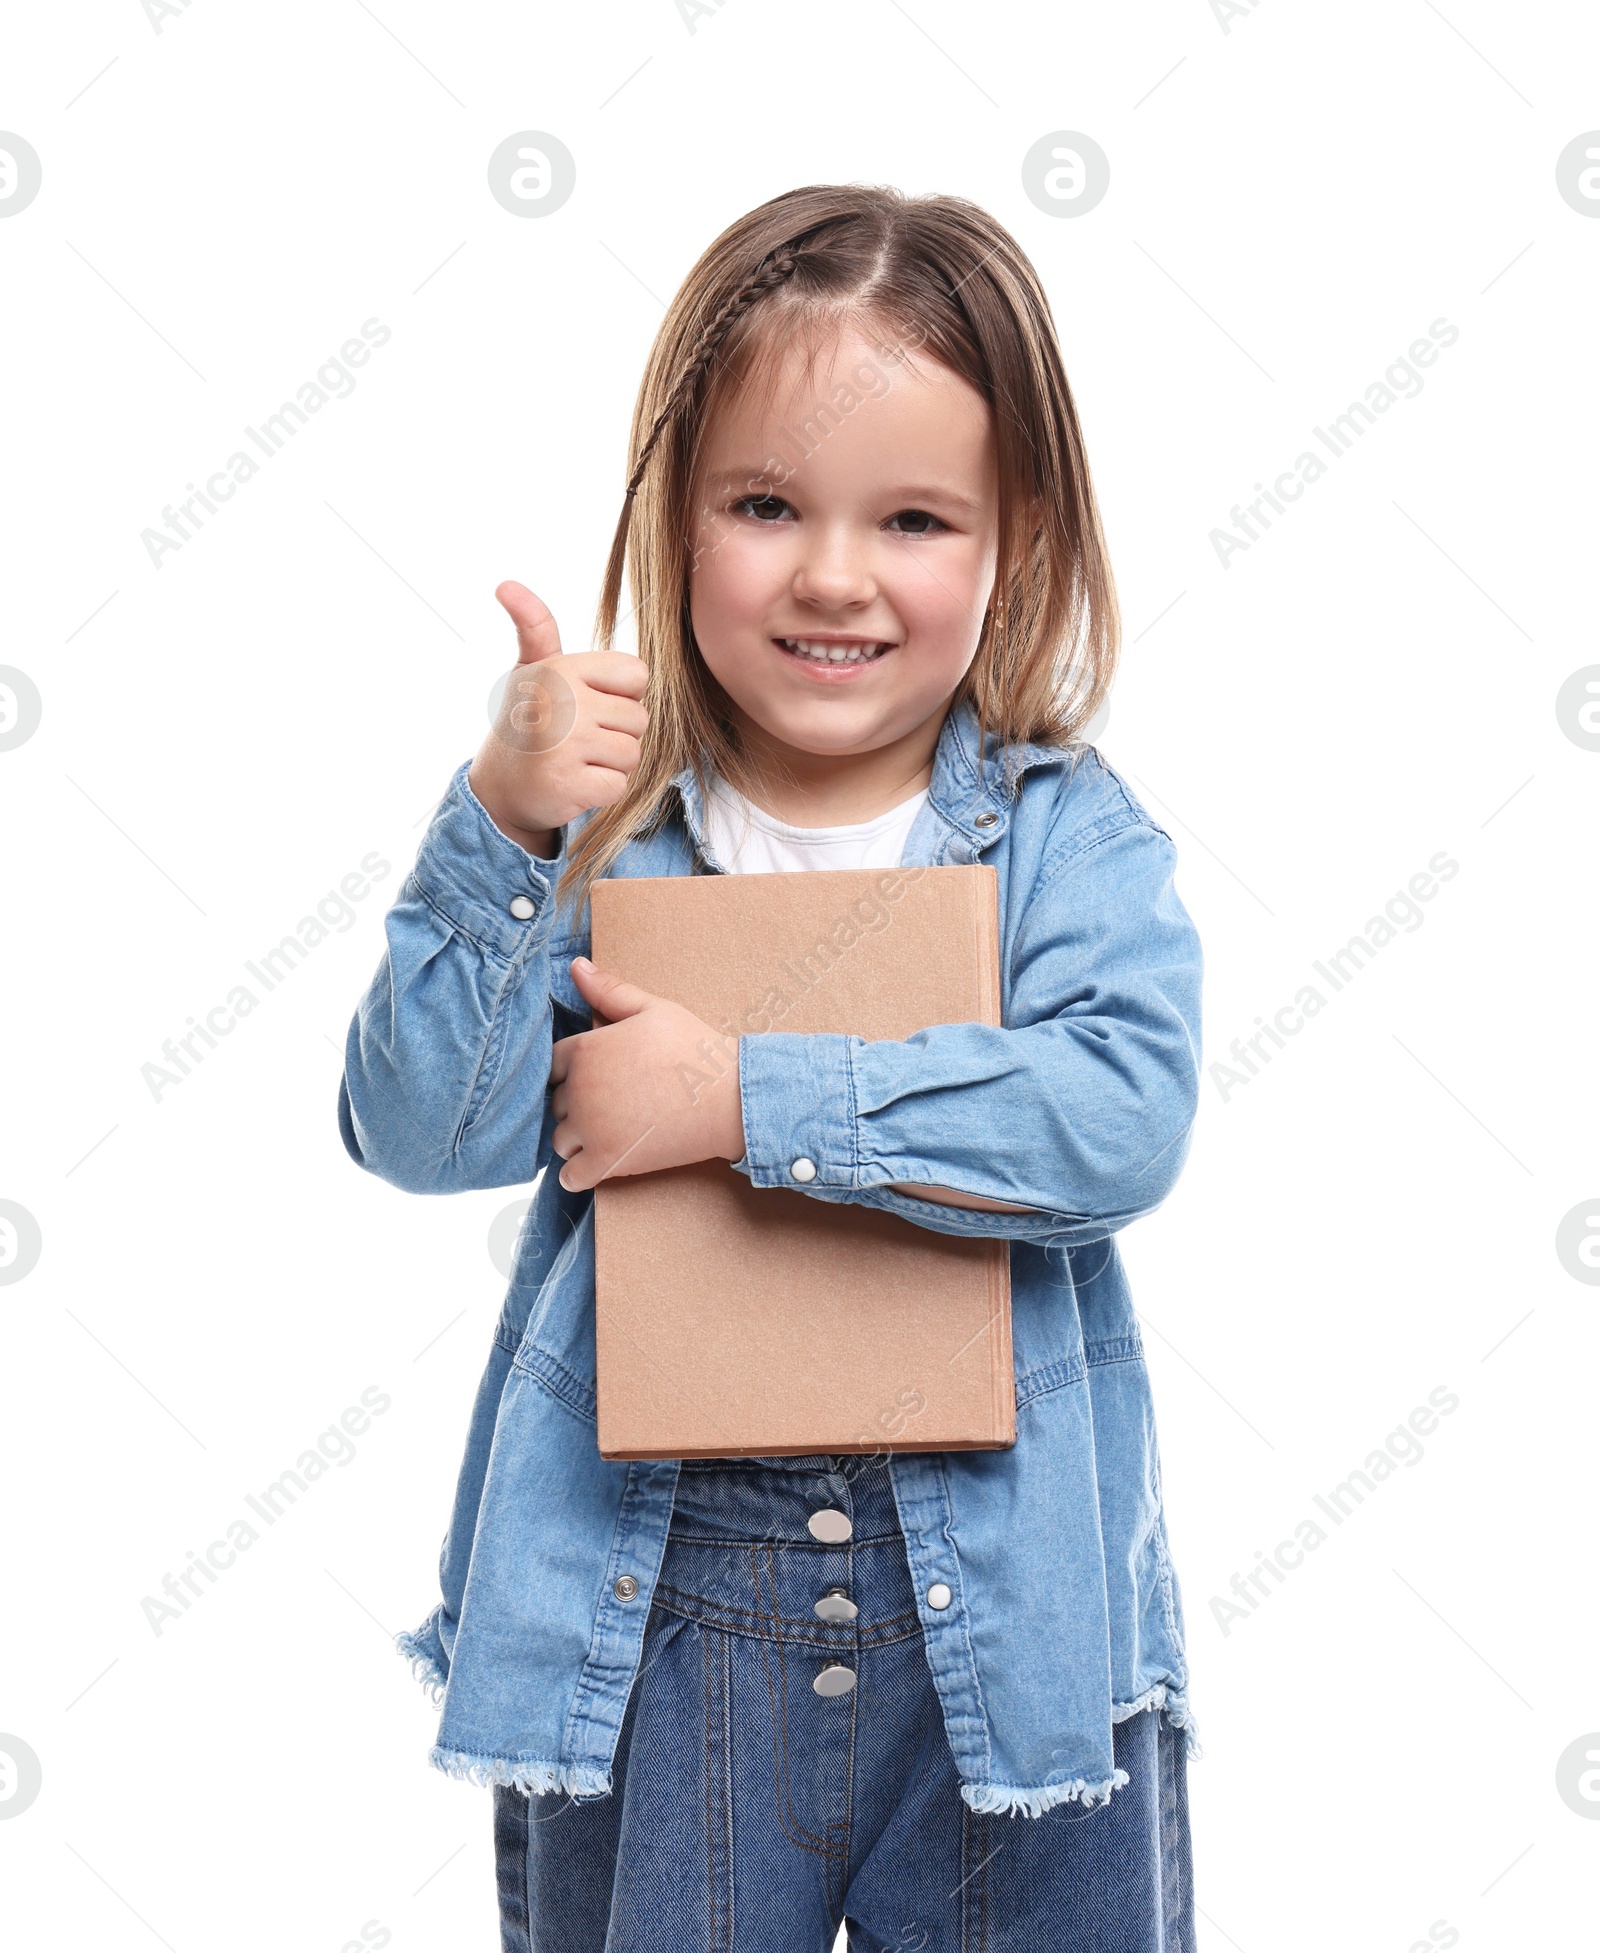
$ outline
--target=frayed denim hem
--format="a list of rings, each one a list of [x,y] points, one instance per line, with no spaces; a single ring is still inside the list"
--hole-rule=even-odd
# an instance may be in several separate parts
[[[504,1786],[531,1795],[561,1793],[576,1797],[593,1797],[611,1794],[610,1773],[594,1767],[578,1768],[539,1761],[477,1755],[435,1747],[429,1753],[429,1763],[449,1776],[484,1787]]]
[[[444,1774],[485,1788],[503,1786],[530,1795],[562,1793],[575,1797],[607,1796],[612,1792],[609,1772],[592,1766],[578,1768],[541,1761],[472,1754],[435,1745],[428,1753],[428,1762]],[[394,1635],[395,1649],[410,1662],[413,1674],[438,1704],[445,1693],[448,1676],[435,1651],[435,1621],[433,1616],[419,1629]]]
[[[1112,1791],[1131,1781],[1127,1772],[1117,1768],[1110,1778],[1098,1784],[1091,1784],[1082,1779],[1048,1785],[1035,1789],[1014,1786],[961,1784],[960,1793],[963,1802],[975,1812],[1037,1817],[1062,1803],[1080,1798],[1086,1807],[1109,1801]]]
[[[1112,1791],[1130,1782],[1127,1773],[1117,1768],[1109,1778],[1093,1785],[1083,1779],[1042,1786],[1036,1789],[1012,1786],[960,1784],[962,1802],[976,1812],[1038,1817],[1061,1803],[1080,1798],[1086,1808],[1109,1802]],[[1187,1755],[1198,1758],[1201,1754],[1195,1735],[1193,1720],[1186,1695],[1168,1684],[1160,1682],[1131,1702],[1112,1705],[1111,1720],[1114,1725],[1150,1710],[1163,1710],[1174,1727],[1183,1731]]]
[[[1159,1683],[1128,1704],[1114,1704],[1111,1711],[1111,1720],[1115,1725],[1149,1709],[1163,1709],[1174,1727],[1183,1730],[1187,1759],[1198,1760],[1204,1755],[1199,1743],[1197,1729],[1187,1695],[1182,1691],[1166,1683]]]
[[[433,1652],[425,1643],[425,1638],[432,1625],[431,1619],[423,1628],[414,1632],[402,1632],[395,1635],[394,1644],[398,1652],[410,1662],[414,1679],[423,1685],[436,1705],[442,1702],[448,1676]]]

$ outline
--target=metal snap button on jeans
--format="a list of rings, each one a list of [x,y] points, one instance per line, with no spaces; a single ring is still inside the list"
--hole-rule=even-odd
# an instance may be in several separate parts
[[[855,1671],[844,1663],[830,1662],[823,1667],[814,1679],[812,1685],[815,1692],[824,1697],[837,1697],[849,1693],[855,1685],[856,1678]]]
[[[623,1575],[616,1580],[613,1587],[613,1593],[618,1600],[628,1602],[637,1596],[639,1589],[638,1581],[632,1575]]]
[[[811,1514],[807,1520],[808,1528],[814,1538],[825,1543],[835,1544],[844,1542],[851,1537],[853,1530],[852,1522],[848,1515],[835,1508],[824,1508]]]
[[[997,824],[998,815],[993,812],[985,812],[976,816],[974,824],[981,829],[987,829]]]
[[[847,1623],[855,1619],[859,1610],[843,1587],[833,1587],[826,1591],[814,1604],[814,1612],[822,1620],[829,1623]]]

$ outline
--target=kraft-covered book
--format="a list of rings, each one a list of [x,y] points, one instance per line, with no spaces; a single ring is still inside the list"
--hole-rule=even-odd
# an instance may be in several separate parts
[[[1008,1448],[1015,1440],[1008,1242],[936,1232],[873,1206],[817,1199],[787,1188],[755,1187],[729,1163],[719,1160],[602,1181],[595,1190],[598,1441],[602,1456],[619,1459]],[[708,1052],[708,1078],[731,1063],[737,1035],[767,1031],[852,1033],[866,1039],[903,1039],[938,1023],[1000,1023],[997,873],[977,865],[598,880],[591,889],[591,955],[600,968],[690,1008],[722,1034],[724,1050]]]

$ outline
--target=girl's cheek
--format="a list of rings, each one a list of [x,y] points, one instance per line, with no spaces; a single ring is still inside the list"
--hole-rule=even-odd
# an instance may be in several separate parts
[[[726,623],[735,625],[759,620],[785,586],[787,574],[784,552],[773,547],[769,538],[765,548],[753,547],[747,535],[736,532],[726,535],[717,551],[704,557],[690,598],[693,608]]]
[[[913,562],[899,566],[892,582],[885,578],[881,587],[908,631],[929,643],[976,644],[987,599],[988,585],[984,578],[982,558],[977,551],[954,562],[948,554],[942,563],[923,566]]]

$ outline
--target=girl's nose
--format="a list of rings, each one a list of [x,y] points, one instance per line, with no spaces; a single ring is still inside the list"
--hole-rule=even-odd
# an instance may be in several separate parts
[[[813,529],[794,573],[793,590],[796,599],[819,608],[860,607],[872,602],[878,593],[866,551],[847,529]]]

